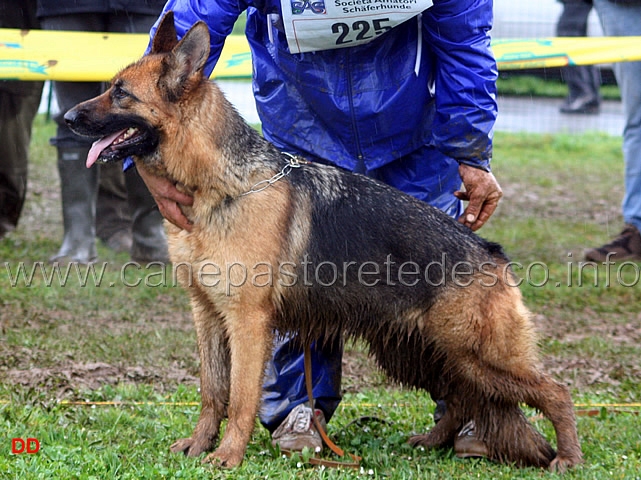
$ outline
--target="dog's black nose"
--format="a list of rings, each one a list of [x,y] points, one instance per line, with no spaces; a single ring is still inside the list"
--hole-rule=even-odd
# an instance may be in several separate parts
[[[64,119],[67,125],[71,127],[73,125],[77,122],[78,117],[78,113],[77,109],[73,108],[68,111],[64,114]]]

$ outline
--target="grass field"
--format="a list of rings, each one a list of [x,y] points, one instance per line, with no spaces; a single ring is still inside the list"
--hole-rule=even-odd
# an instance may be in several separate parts
[[[94,278],[85,266],[58,277],[45,260],[57,250],[62,235],[55,153],[48,143],[54,125],[38,118],[34,134],[28,201],[18,230],[0,242],[0,432],[0,479],[306,478],[485,478],[547,478],[550,474],[534,469],[518,469],[481,460],[461,461],[450,451],[425,452],[411,449],[405,442],[409,434],[431,428],[433,404],[427,395],[393,386],[372,365],[361,345],[350,345],[344,363],[345,399],[330,427],[330,434],[342,447],[363,457],[362,470],[337,470],[308,467],[303,458],[284,459],[270,447],[269,437],[262,428],[257,428],[244,465],[232,472],[218,471],[195,460],[169,453],[168,446],[176,439],[190,434],[198,414],[198,361],[186,294],[174,284],[170,269],[127,266],[128,255],[116,255],[100,245]],[[503,245],[514,262],[528,306],[535,312],[545,368],[572,389],[586,462],[564,476],[570,479],[636,479],[641,471],[641,364],[641,290],[638,264],[580,267],[582,248],[601,244],[621,229],[620,208],[622,163],[619,138],[598,135],[517,135],[496,133],[494,170],[506,193],[500,208],[480,234]],[[11,454],[11,438],[36,438],[41,446],[36,454]],[[528,410],[534,424],[553,440],[551,425]]]

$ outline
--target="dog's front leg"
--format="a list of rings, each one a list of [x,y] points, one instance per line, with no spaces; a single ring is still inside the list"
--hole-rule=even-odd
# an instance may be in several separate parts
[[[221,421],[226,415],[226,407],[229,397],[229,367],[230,363],[228,342],[222,319],[213,313],[215,310],[207,300],[197,292],[192,292],[192,307],[197,336],[200,360],[201,396],[201,410],[199,419],[191,437],[178,440],[170,447],[173,453],[182,452],[189,456],[198,456],[207,451],[211,451],[215,441],[218,437]]]
[[[254,427],[262,394],[262,383],[266,359],[272,346],[272,335],[269,327],[271,316],[270,312],[261,309],[244,306],[238,310],[237,315],[230,315],[226,322],[229,342],[231,364],[230,375],[230,390],[228,410],[228,422],[222,439],[218,448],[204,460],[227,468],[239,465],[242,461]]]

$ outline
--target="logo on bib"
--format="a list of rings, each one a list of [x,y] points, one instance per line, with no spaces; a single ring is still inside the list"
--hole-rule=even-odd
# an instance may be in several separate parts
[[[306,10],[310,11],[314,14],[318,14],[325,15],[327,12],[324,0],[290,0],[291,7],[291,11],[293,15],[300,15],[304,14]]]

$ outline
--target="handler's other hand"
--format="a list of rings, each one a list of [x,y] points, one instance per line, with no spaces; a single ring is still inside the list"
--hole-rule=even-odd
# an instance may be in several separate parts
[[[493,174],[461,163],[458,170],[466,191],[456,191],[454,195],[461,200],[469,202],[462,215],[458,221],[475,231],[481,228],[495,211],[503,194],[501,188]]]
[[[163,217],[173,224],[180,228],[188,231],[192,231],[192,224],[184,214],[180,207],[193,205],[193,197],[179,191],[173,182],[166,178],[155,175],[141,166],[137,166],[138,171],[147,186],[155,201]]]

